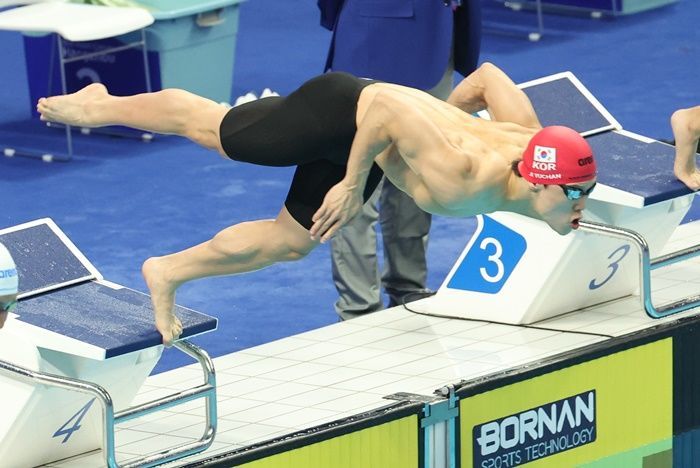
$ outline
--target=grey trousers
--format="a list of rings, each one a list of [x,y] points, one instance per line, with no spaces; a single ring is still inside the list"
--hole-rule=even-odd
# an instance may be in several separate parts
[[[425,291],[427,273],[426,254],[431,215],[421,210],[410,197],[398,189],[385,178],[357,216],[347,224],[331,239],[332,277],[339,296],[334,306],[341,319],[346,320],[384,308],[381,293],[382,285],[389,298],[389,306],[401,304],[406,295]],[[428,93],[445,100],[453,87],[453,69],[451,63],[440,82]],[[384,263],[381,275],[378,267],[376,224],[379,219],[383,243]]]

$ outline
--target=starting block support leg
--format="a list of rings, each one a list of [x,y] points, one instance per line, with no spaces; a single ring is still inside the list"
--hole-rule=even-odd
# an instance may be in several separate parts
[[[109,392],[101,385],[73,378],[33,370],[0,360],[0,373],[22,382],[34,385],[44,385],[89,394],[96,398],[102,406],[103,436],[103,453],[106,466],[110,468],[118,468],[115,453],[115,424],[143,416],[200,398],[206,398],[206,425],[200,440],[179,445],[158,453],[145,455],[120,466],[124,468],[154,466],[204,451],[212,444],[215,435],[217,420],[216,393],[216,379],[212,360],[205,351],[183,339],[173,345],[198,361],[202,367],[204,375],[204,384],[136,406],[128,408],[115,414],[113,400]]]
[[[682,312],[700,305],[700,295],[689,296],[658,307],[654,306],[651,296],[651,271],[700,255],[700,243],[685,249],[665,255],[653,260],[650,259],[649,246],[645,238],[640,234],[632,230],[599,223],[580,221],[580,228],[585,231],[630,241],[637,247],[639,255],[640,297],[643,307],[648,316],[656,319]]]
[[[106,280],[50,218],[0,230],[0,240],[12,252],[20,277],[19,305],[0,332],[0,357],[10,362],[0,361],[0,391],[14,403],[4,410],[0,420],[0,459],[3,467],[39,466],[79,455],[101,448],[107,467],[118,467],[115,457],[115,425],[148,414],[200,398],[205,398],[206,426],[200,439],[146,454],[123,465],[127,467],[150,466],[167,462],[203,451],[212,444],[216,430],[216,380],[212,361],[204,351],[184,340],[216,328],[216,319],[180,306],[173,306],[183,325],[182,339],[173,346],[198,361],[203,369],[204,383],[145,403],[133,404],[132,400],[162,354],[162,338],[153,326],[152,307],[148,296]]]

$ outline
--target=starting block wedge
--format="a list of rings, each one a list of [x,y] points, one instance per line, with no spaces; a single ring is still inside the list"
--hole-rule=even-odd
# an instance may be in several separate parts
[[[161,356],[163,350],[160,334],[155,330],[149,296],[106,280],[51,219],[43,219],[0,230],[0,240],[13,255],[19,274],[19,306],[0,331],[0,389],[8,402],[0,417],[0,458],[4,467],[36,466],[102,448],[107,467],[116,467],[114,435],[116,424],[198,398],[206,398],[207,424],[199,441],[178,446],[161,453],[147,455],[124,466],[141,466],[168,461],[205,450],[213,441],[216,425],[216,394],[213,364],[206,352],[184,340],[173,345],[200,362],[204,373],[204,384],[137,406],[130,406],[133,399]],[[216,329],[217,323],[215,318],[178,306],[175,310],[183,324],[183,339]]]
[[[598,166],[598,184],[588,201],[580,229],[564,236],[554,233],[545,223],[516,214],[499,212],[477,217],[477,229],[435,296],[419,301],[412,308],[427,313],[515,324],[530,324],[557,315],[633,294],[641,295],[643,309],[651,316],[657,318],[700,305],[700,297],[682,299],[672,306],[654,309],[650,296],[650,270],[699,254],[700,246],[654,261],[691,206],[695,194],[673,176],[675,149],[671,146],[625,130],[573,74],[567,72],[525,83],[520,86],[531,100],[543,125],[567,125],[586,137],[594,152]]]

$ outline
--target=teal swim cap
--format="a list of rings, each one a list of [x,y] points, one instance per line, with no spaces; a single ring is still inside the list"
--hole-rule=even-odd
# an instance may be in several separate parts
[[[18,275],[15,263],[10,253],[4,245],[0,244],[0,296],[16,294],[18,291]]]

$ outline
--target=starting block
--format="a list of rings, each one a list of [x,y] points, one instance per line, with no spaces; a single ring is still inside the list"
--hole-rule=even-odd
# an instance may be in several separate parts
[[[639,294],[647,314],[656,318],[700,305],[700,297],[687,298],[657,310],[652,304],[650,294],[650,270],[699,254],[699,246],[651,262],[650,257],[658,255],[691,206],[695,194],[673,176],[675,150],[672,146],[626,131],[573,74],[566,72],[525,83],[520,86],[530,98],[543,126],[564,125],[579,131],[591,145],[598,165],[598,184],[587,203],[580,229],[564,236],[557,235],[543,222],[512,213],[500,212],[477,216],[477,229],[435,296],[419,301],[414,308],[422,312],[514,324],[530,324],[550,317],[632,294]]]
[[[0,331],[0,388],[6,404],[0,417],[0,459],[4,468],[36,466],[102,448],[108,468],[116,466],[114,438],[115,424],[198,398],[206,398],[207,424],[199,441],[178,446],[163,452],[145,456],[124,466],[141,466],[168,461],[205,450],[213,441],[216,425],[216,400],[213,364],[205,352],[186,341],[179,341],[174,346],[198,360],[203,368],[205,382],[200,386],[133,407],[129,406],[162,354],[161,336],[153,326],[153,314],[149,296],[107,281],[56,225],[51,219],[42,219],[0,231],[0,240],[13,255],[19,274],[19,306]],[[216,329],[217,319],[182,307],[175,308],[183,324],[183,339]]]

